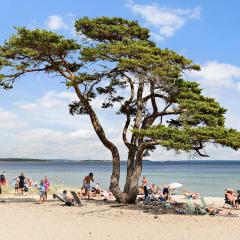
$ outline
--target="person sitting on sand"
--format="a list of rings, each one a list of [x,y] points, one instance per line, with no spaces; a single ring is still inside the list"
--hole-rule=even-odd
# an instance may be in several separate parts
[[[71,193],[66,190],[63,190],[63,195],[62,195],[64,200],[65,200],[71,203],[71,205],[74,201],[74,199]]]
[[[170,198],[169,187],[170,186],[166,185],[163,187],[163,193],[162,193],[165,200],[166,201],[170,201],[171,197]]]
[[[85,195],[89,196],[88,197],[89,200],[90,197],[90,190],[91,186],[90,185],[91,181],[94,182],[93,173],[91,172],[90,171],[89,175],[84,178],[83,182],[83,186],[85,190]]]
[[[155,184],[151,184],[150,188],[152,193],[155,194],[156,194],[158,190],[156,185]]]
[[[186,198],[199,199],[200,198],[200,194],[196,192],[187,191],[186,189],[182,191],[184,192],[183,193]]]
[[[238,194],[232,189],[229,188],[225,190],[225,194],[228,200],[235,209],[238,209],[239,205],[238,207],[238,200],[237,202],[238,196]]]
[[[206,211],[210,214],[209,215],[215,216],[214,215],[224,216],[225,215],[232,215],[230,211],[232,210],[230,209],[231,210],[226,210],[212,207],[208,207],[207,209],[206,207]]]
[[[112,192],[104,190],[103,192],[104,200],[107,201],[115,201],[116,199]]]
[[[96,195],[97,199],[100,199],[101,193],[101,189],[99,183],[97,183],[93,188],[94,192]]]

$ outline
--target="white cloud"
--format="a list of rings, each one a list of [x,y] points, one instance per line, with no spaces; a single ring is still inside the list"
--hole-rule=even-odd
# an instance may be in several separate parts
[[[67,104],[76,98],[72,92],[61,92],[51,91],[46,93],[41,97],[37,99],[33,99],[31,103],[18,103],[14,112],[0,108],[0,129],[2,138],[0,138],[0,157],[16,157],[43,158],[92,159],[111,159],[111,154],[101,143],[93,129],[88,116],[71,116],[68,111]],[[126,159],[127,154],[127,150],[122,142],[121,135],[123,126],[125,122],[124,118],[118,115],[114,115],[114,111],[109,112],[105,110],[97,109],[99,117],[107,136],[116,144],[120,151],[121,159]],[[189,154],[176,155],[171,151],[167,151],[160,148],[149,157],[154,160],[189,159]],[[234,151],[221,148],[216,149],[212,147],[208,151],[212,159],[221,159],[226,158],[226,152],[229,159],[239,159],[240,153]],[[236,115],[234,127],[240,126]],[[232,119],[233,114],[229,112],[228,118]],[[100,107],[96,103],[95,107]]]
[[[201,8],[198,7],[193,9],[184,9],[178,8],[176,9],[163,6],[163,7],[155,4],[151,4],[145,5],[136,4],[131,0],[130,0],[128,5],[131,10],[136,14],[141,16],[145,21],[147,25],[154,27],[157,31],[152,32],[152,37],[159,41],[173,36],[177,30],[184,26],[188,20],[196,20],[200,18]]]
[[[45,23],[50,30],[55,30],[68,29],[69,27],[65,22],[61,16],[59,15],[53,15],[49,16]]]
[[[0,107],[0,128],[8,128],[12,129],[13,128],[17,129],[27,125],[23,122],[18,120],[18,118],[15,114],[5,110],[4,109]]]
[[[239,89],[240,91],[240,67],[226,63],[222,63],[215,61],[209,61],[207,62],[201,66],[201,71],[194,71],[190,73],[191,78],[200,82],[203,86],[212,87],[217,88],[215,87],[224,88],[232,88]]]
[[[22,102],[15,103],[20,109],[27,110],[36,110],[40,108],[49,109],[56,108],[62,106],[67,106],[68,104],[69,103],[75,100],[76,100],[76,96],[74,93],[68,92],[61,92],[49,91],[42,97],[33,101],[34,102],[28,103],[20,103]]]
[[[0,129],[2,138],[0,138],[0,157],[17,157],[40,158],[56,158],[79,159],[111,159],[110,153],[102,144],[98,138],[91,124],[88,116],[71,116],[68,111],[68,104],[77,98],[73,92],[64,92],[51,91],[45,93],[41,98],[34,99],[30,102],[16,102],[13,106],[18,108],[13,112],[0,108]],[[109,112],[104,111],[99,117],[103,125],[107,135],[111,140],[120,145],[121,139],[121,130],[124,123],[117,115],[114,119],[109,116]],[[98,111],[102,111],[99,104],[95,101],[94,106]],[[121,150],[125,146],[119,146]]]

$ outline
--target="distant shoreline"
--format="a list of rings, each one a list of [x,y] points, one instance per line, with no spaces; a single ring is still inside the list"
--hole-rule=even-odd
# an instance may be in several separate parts
[[[91,159],[86,160],[82,160],[64,159],[47,159],[29,158],[0,158],[0,162],[61,162],[61,163],[65,162],[79,163],[112,163],[112,160],[89,160]],[[157,163],[200,163],[233,163],[240,162],[240,158],[239,160],[205,160],[207,159],[201,160],[196,160],[192,159],[194,160],[143,160],[144,163],[154,164]],[[125,163],[128,161],[126,160],[122,160],[121,163]]]

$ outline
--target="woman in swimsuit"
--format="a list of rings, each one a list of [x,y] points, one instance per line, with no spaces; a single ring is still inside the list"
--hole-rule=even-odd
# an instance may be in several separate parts
[[[237,196],[236,192],[232,189],[227,189],[225,192],[225,194],[227,198],[233,207],[236,209],[238,208],[237,197]]]

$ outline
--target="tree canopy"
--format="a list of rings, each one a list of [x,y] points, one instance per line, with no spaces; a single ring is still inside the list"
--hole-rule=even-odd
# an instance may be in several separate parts
[[[215,99],[204,96],[198,83],[185,80],[185,74],[189,71],[197,71],[201,68],[188,59],[169,49],[160,49],[150,38],[149,30],[140,26],[137,22],[115,17],[102,17],[91,19],[86,17],[75,20],[75,30],[84,41],[78,41],[71,39],[67,39],[53,32],[39,29],[31,30],[24,28],[16,28],[16,33],[7,40],[0,48],[0,86],[8,90],[19,77],[31,72],[42,72],[62,76],[67,88],[73,88],[79,100],[69,104],[71,114],[88,114],[98,137],[105,147],[111,152],[113,160],[113,170],[110,187],[119,201],[135,202],[138,181],[142,170],[142,160],[145,154],[155,150],[156,146],[159,145],[169,150],[192,152],[202,156],[208,156],[202,152],[208,144],[214,143],[226,147],[230,147],[236,150],[240,147],[240,133],[233,129],[227,129],[224,124],[225,120],[224,115],[226,111]],[[125,116],[125,123],[122,133],[122,139],[128,151],[128,158],[126,184],[122,193],[119,188],[120,166],[120,159],[117,147],[111,140],[106,137],[104,130],[91,103],[94,98],[102,99],[102,109],[118,106],[117,114]]]

